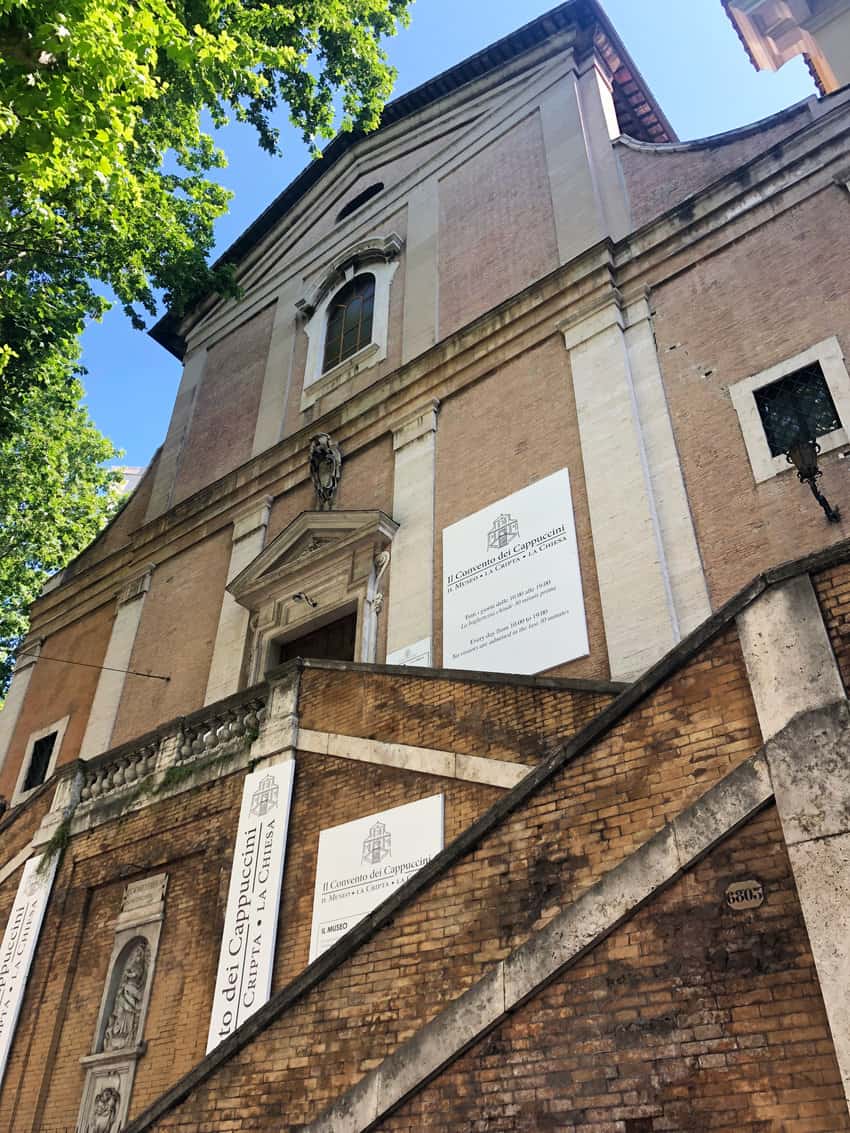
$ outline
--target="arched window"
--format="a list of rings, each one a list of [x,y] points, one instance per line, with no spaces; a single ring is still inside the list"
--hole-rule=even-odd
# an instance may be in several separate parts
[[[335,296],[328,307],[323,366],[322,373],[343,361],[371,342],[375,285],[375,276],[368,273],[356,277],[342,288]]]

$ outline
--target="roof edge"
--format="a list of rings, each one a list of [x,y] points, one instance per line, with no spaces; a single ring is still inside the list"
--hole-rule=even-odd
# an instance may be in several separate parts
[[[351,149],[365,138],[374,136],[412,114],[434,104],[470,83],[491,74],[571,27],[576,27],[587,37],[586,50],[596,48],[614,55],[627,77],[619,81],[635,84],[642,104],[648,106],[654,129],[669,140],[677,141],[675,132],[631,59],[625,46],[598,0],[567,0],[561,4],[386,104],[378,128],[370,135],[357,131],[337,134],[324,149],[321,157],[309,163],[213,263],[216,267],[240,261],[252,250],[315,184]],[[181,318],[169,310],[149,329],[150,336],[182,361],[186,344],[179,331]],[[596,29],[601,29],[608,44],[594,44]],[[207,296],[198,298],[192,309],[202,304]]]

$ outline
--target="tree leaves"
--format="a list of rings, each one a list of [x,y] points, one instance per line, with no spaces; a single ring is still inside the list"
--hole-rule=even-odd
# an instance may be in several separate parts
[[[121,473],[105,468],[103,462],[120,455],[93,425],[79,401],[83,391],[79,381],[67,378],[70,359],[57,359],[50,374],[42,374],[40,382],[29,390],[18,410],[16,434],[0,444],[0,612],[0,700],[10,677],[13,654],[28,625],[27,608],[38,595],[47,575],[64,567],[97,533],[118,507]]]
[[[0,411],[0,439],[15,428],[15,404],[31,383],[34,368],[103,309],[92,281],[108,285],[136,323],[155,314],[157,291],[178,311],[202,290],[232,293],[231,276],[208,267],[215,219],[227,209],[229,194],[205,175],[225,159],[201,124],[205,110],[217,126],[233,116],[253,124],[261,147],[275,153],[278,141],[271,117],[280,103],[288,103],[291,119],[314,149],[334,132],[334,98],[339,96],[346,128],[374,128],[394,78],[379,41],[407,20],[407,0],[134,0],[0,0],[0,349],[6,348]],[[39,343],[31,330],[37,325],[45,329]]]
[[[98,285],[110,288],[137,327],[156,313],[156,293],[177,313],[203,293],[236,294],[233,266],[209,267],[214,221],[226,210],[230,194],[206,175],[226,160],[202,125],[205,111],[217,127],[233,116],[254,126],[261,147],[276,153],[278,141],[271,115],[282,102],[313,150],[334,132],[334,98],[339,97],[346,127],[374,128],[395,78],[379,42],[406,21],[410,0],[43,0],[0,0],[0,691],[10,649],[26,625],[25,607],[36,597],[46,572],[58,569],[94,536],[113,504],[104,460],[116,454],[78,405],[82,390],[77,379],[78,338],[87,319],[100,317],[107,305]]]

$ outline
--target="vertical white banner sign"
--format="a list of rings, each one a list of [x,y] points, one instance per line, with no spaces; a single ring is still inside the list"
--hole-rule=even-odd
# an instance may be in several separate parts
[[[31,858],[26,862],[0,947],[0,1083],[2,1083],[17,1022],[59,858],[58,854],[53,856],[40,873],[41,855]]]
[[[268,1000],[271,988],[281,887],[295,767],[293,760],[248,774],[244,784],[207,1046],[208,1053]]]
[[[569,474],[564,468],[443,529],[443,665],[448,668],[532,674],[588,654],[588,641]]]
[[[317,958],[443,849],[444,827],[443,795],[436,795],[320,831],[311,938],[310,962]]]

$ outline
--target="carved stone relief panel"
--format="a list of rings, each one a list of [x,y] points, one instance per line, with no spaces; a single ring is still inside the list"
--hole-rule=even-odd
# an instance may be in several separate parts
[[[78,1133],[119,1133],[126,1123],[137,1064],[145,1052],[144,1029],[163,917],[167,875],[163,873],[126,885],[121,910],[114,924],[114,939],[91,1053],[80,1060],[86,1068],[86,1077],[77,1128]]]

